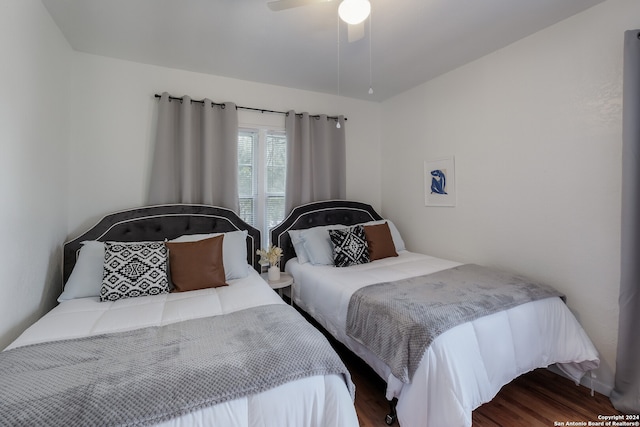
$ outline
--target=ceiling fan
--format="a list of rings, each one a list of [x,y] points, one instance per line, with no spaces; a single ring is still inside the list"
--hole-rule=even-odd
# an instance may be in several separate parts
[[[339,15],[342,20],[348,24],[348,41],[353,42],[362,39],[365,33],[364,28],[364,22],[369,17],[371,7],[368,0],[341,0],[338,10]],[[279,11],[287,9],[319,3],[325,3],[335,1],[333,0],[274,0],[268,2],[267,5],[272,11]]]

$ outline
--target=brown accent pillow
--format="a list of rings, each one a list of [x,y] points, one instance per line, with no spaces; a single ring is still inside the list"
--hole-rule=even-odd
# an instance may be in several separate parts
[[[165,242],[169,252],[170,273],[175,292],[180,292],[193,290],[226,286],[223,259],[223,243],[224,235],[193,242]]]
[[[371,261],[389,257],[398,257],[389,227],[387,222],[386,222],[382,224],[364,226],[365,234],[369,250],[369,256]]]

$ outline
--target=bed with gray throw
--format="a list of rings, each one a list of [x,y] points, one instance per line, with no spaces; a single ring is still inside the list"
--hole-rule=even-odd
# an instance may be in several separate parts
[[[256,254],[260,233],[226,209],[199,205],[166,205],[135,209],[106,216],[97,225],[65,245],[64,273],[65,287],[59,298],[59,305],[33,325],[0,354],[0,412],[6,425],[105,425],[147,425],[180,426],[203,425],[258,426],[358,426],[353,402],[355,390],[348,371],[322,334],[305,321],[295,310],[283,302],[259,275]]]
[[[471,426],[472,410],[495,397],[501,387],[520,375],[534,369],[554,364],[575,382],[599,364],[599,355],[585,332],[566,305],[563,295],[553,288],[507,272],[472,264],[465,264],[407,251],[403,239],[392,221],[383,218],[369,205],[352,201],[327,201],[308,204],[294,209],[285,221],[272,231],[272,241],[284,250],[284,268],[294,276],[293,301],[332,335],[365,361],[387,383],[386,398],[394,404],[386,423],[394,423],[396,418],[402,427],[423,426]]]

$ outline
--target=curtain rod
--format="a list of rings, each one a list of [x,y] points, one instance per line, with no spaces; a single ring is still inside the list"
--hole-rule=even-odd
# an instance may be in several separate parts
[[[236,109],[240,109],[244,110],[255,111],[263,113],[271,113],[278,114],[289,115],[289,112],[277,111],[273,110],[256,108],[250,107],[236,106]],[[179,97],[169,96],[169,100],[178,100],[182,103],[183,99]],[[339,120],[339,116],[327,116],[327,119]],[[216,103],[212,101],[213,105],[221,106],[224,108],[225,103]],[[204,100],[191,100],[192,103],[204,103]],[[310,115],[310,117],[316,118],[316,119],[320,118],[320,115]],[[155,94],[155,98],[161,98],[161,94]],[[295,114],[298,116],[302,116],[302,114]],[[343,120],[347,121],[346,116]]]

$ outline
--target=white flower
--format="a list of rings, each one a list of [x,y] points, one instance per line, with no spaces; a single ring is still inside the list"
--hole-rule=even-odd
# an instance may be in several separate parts
[[[261,257],[259,263],[263,265],[269,264],[270,265],[277,265],[282,255],[282,249],[276,246],[270,245],[267,250],[260,249],[255,252]]]

